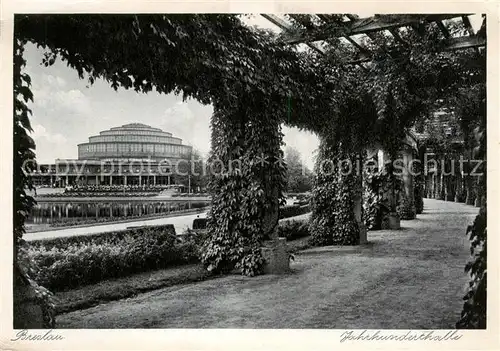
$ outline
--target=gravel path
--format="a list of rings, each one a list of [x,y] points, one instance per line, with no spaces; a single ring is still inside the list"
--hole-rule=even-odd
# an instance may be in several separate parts
[[[296,256],[291,265],[293,272],[285,275],[267,275],[251,278],[239,276],[230,276],[198,283],[164,288],[129,298],[58,316],[58,328],[330,328],[353,329],[434,329],[453,328],[460,315],[463,295],[468,279],[464,272],[464,265],[469,258],[468,251],[469,245],[465,232],[466,227],[478,212],[477,208],[456,203],[425,199],[425,212],[412,221],[402,221],[402,229],[398,231],[375,231],[368,234],[369,245],[359,247],[342,248],[332,247],[307,250]]]

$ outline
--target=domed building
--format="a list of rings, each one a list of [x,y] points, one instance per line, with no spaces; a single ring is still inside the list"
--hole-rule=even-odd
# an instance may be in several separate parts
[[[90,136],[88,143],[78,144],[78,159],[83,160],[88,160],[92,159],[101,160],[148,159],[159,161],[166,159],[188,158],[192,150],[191,146],[182,145],[182,139],[171,136],[172,134],[144,124],[136,123],[132,123],[100,132],[98,136]]]
[[[182,140],[163,130],[139,123],[131,123],[100,132],[99,135],[90,136],[87,143],[78,144],[78,159],[57,159],[55,164],[43,165],[32,175],[33,185],[48,185],[62,187],[71,185],[174,185],[177,178],[174,171],[179,171],[186,176],[193,147],[182,144]]]

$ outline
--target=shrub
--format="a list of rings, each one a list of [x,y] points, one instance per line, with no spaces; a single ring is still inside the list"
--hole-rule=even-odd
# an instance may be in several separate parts
[[[27,255],[34,260],[36,268],[34,278],[39,284],[56,291],[93,283],[107,279],[121,277],[140,272],[168,267],[174,265],[198,261],[197,251],[192,241],[181,241],[175,235],[175,230],[172,225],[157,226],[134,228],[128,230],[92,235],[87,235],[41,240],[27,243]]]
[[[415,202],[407,198],[403,193],[401,197],[397,208],[397,212],[399,216],[402,220],[410,220],[415,219],[416,215],[416,211]]]
[[[472,225],[468,226],[466,234],[469,236],[471,257],[465,268],[465,272],[470,275],[469,285],[466,293],[463,298],[464,302],[460,320],[456,324],[456,328],[461,329],[486,329],[487,325],[487,257],[487,215],[486,206],[482,206]]]
[[[304,206],[296,205],[288,205],[290,206],[285,206],[279,209],[279,218],[281,219],[288,218],[304,214],[310,212],[310,208],[309,205]]]
[[[204,229],[208,228],[207,227],[207,218],[197,218],[193,220],[193,230]]]
[[[287,241],[291,241],[297,239],[309,236],[310,235],[308,223],[303,221],[287,221],[280,223],[277,229],[279,237],[287,238]]]

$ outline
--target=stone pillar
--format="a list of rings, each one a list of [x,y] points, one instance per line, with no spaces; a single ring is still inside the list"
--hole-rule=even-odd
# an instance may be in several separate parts
[[[286,238],[279,238],[278,236],[277,229],[279,221],[279,194],[278,189],[271,187],[269,182],[263,181],[265,192],[269,194],[273,203],[271,208],[265,212],[263,220],[263,228],[264,234],[271,240],[264,244],[261,250],[265,262],[264,269],[264,273],[275,274],[281,274],[289,271],[289,257],[286,248]]]
[[[465,183],[466,199],[465,203],[468,205],[474,205],[475,196],[474,192],[473,181],[472,177],[469,172],[470,168],[467,164],[467,169],[465,175]]]
[[[448,199],[449,193],[449,176],[443,174],[442,177],[443,181],[443,185],[444,199],[445,201],[449,201],[449,197]]]
[[[353,208],[354,213],[359,229],[359,245],[363,245],[367,243],[367,229],[362,218],[363,200],[362,192],[363,190],[361,186],[361,191],[358,191],[354,199],[354,210]]]
[[[412,173],[410,168],[413,157],[412,150],[406,150],[403,151],[404,166],[402,179],[403,181],[403,192],[402,203],[400,203],[400,213],[401,219],[409,220],[410,219],[414,219],[416,216],[415,202],[414,195],[414,177]]]
[[[436,174],[434,173],[433,172],[430,176],[430,184],[431,182],[430,188],[429,195],[428,197],[433,199],[434,197],[435,199],[436,185]]]
[[[99,185],[99,178],[97,174],[95,177],[95,182],[96,186]]]
[[[481,182],[480,176],[477,176],[475,182],[475,192],[476,196],[474,202],[474,206],[477,207],[481,207],[481,197],[480,180]]]
[[[264,273],[269,274],[282,274],[287,272],[290,270],[289,263],[289,257],[286,248],[286,238],[276,238],[271,245],[262,247],[262,255],[266,263],[264,266]]]
[[[139,185],[142,185],[142,177],[143,176],[139,175]]]
[[[113,185],[113,177],[111,174],[109,177],[109,185]]]
[[[66,181],[65,186],[69,186],[69,176],[66,176],[65,181],[65,183]]]
[[[393,194],[393,189],[391,188],[388,193],[384,195],[388,200],[390,208],[390,212],[383,218],[381,225],[381,229],[396,229],[394,230],[400,229],[400,217],[397,211],[397,197],[395,191]],[[384,169],[386,162],[390,161],[388,154],[380,149],[379,154],[379,164],[380,170]],[[391,185],[394,186],[394,184]]]
[[[462,175],[459,171],[456,178],[455,189],[455,194],[454,201],[457,202],[462,202]]]
[[[439,195],[438,199],[441,200],[445,200],[446,192],[446,180],[444,174],[441,173],[439,176]]]
[[[156,175],[153,175],[153,185],[156,186]]]

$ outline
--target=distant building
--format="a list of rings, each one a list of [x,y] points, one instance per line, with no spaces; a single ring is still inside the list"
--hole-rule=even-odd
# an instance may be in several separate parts
[[[72,185],[172,185],[175,180],[172,173],[177,169],[187,170],[193,147],[182,144],[182,140],[171,135],[172,134],[144,124],[132,123],[100,132],[99,135],[89,137],[88,143],[78,144],[78,159],[56,159],[54,164],[39,165],[38,169],[32,175],[33,185],[54,185],[60,187]]]

